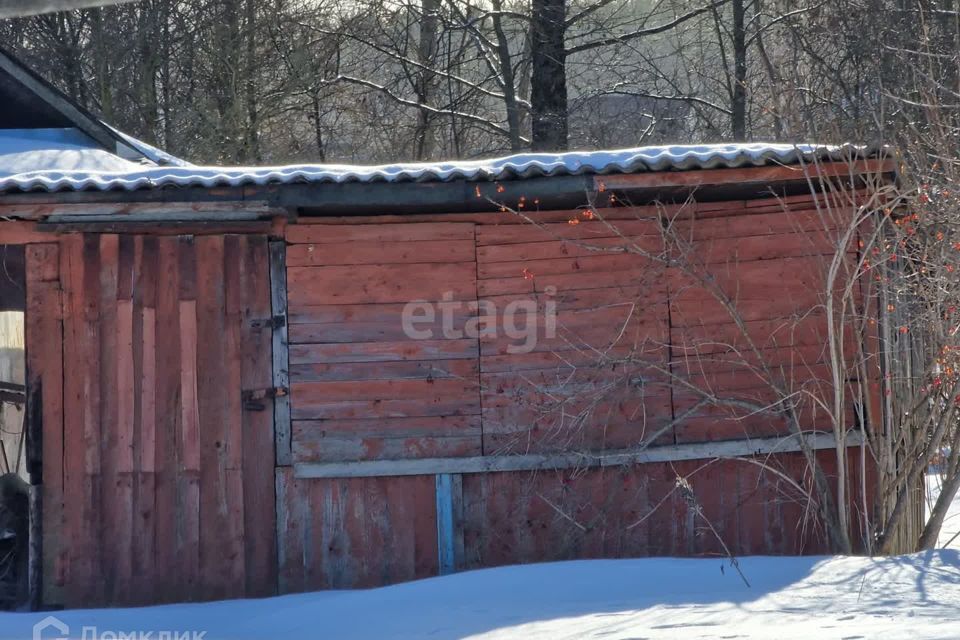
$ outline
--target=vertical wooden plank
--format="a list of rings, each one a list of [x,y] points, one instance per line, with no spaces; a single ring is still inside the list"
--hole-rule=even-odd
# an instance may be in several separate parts
[[[273,372],[273,387],[279,390],[289,389],[289,363],[287,319],[286,243],[282,239],[269,242],[270,260],[270,278],[272,316],[276,320],[272,338]],[[276,443],[276,465],[287,466],[292,464],[290,408],[289,396],[285,393],[278,395],[274,403],[274,424]]]
[[[224,473],[224,500],[228,516],[225,528],[219,532],[222,547],[226,552],[224,565],[217,568],[223,573],[226,592],[233,597],[243,595],[246,587],[243,477],[242,476],[244,445],[243,437],[241,332],[246,298],[244,287],[249,266],[246,262],[246,236],[228,235],[223,238],[223,293],[224,305],[222,351],[219,355],[223,364],[223,375],[218,382],[217,388],[224,416],[224,437],[221,451]]]
[[[278,589],[281,594],[301,592],[305,589],[305,567],[304,552],[307,521],[303,483],[308,481],[297,481],[292,467],[280,467],[275,469],[276,483],[276,499],[278,542]],[[325,504],[317,504],[316,509],[325,509]]]
[[[100,255],[100,237],[95,235],[86,235],[83,240],[82,259],[84,263],[83,276],[83,314],[82,351],[86,357],[78,361],[87,363],[83,370],[84,396],[83,416],[84,484],[88,501],[83,520],[83,536],[90,556],[80,562],[88,568],[80,582],[87,585],[83,595],[83,601],[87,606],[104,602],[106,594],[104,576],[103,496],[102,453],[103,432],[102,421],[102,389],[105,385],[102,376],[101,360],[102,355],[101,291],[105,278],[109,284],[111,274],[102,274],[104,265]]]
[[[77,605],[82,592],[79,584],[83,571],[77,556],[83,542],[80,524],[87,506],[83,488],[84,453],[83,448],[83,386],[81,372],[74,370],[72,374],[63,376],[64,391],[63,434],[63,535],[63,579],[64,585],[63,602],[64,606]],[[61,241],[61,281],[63,289],[63,358],[64,362],[80,362],[81,346],[83,261],[82,256],[82,235],[66,236]]]
[[[266,396],[243,407],[243,448],[244,546],[246,574],[246,596],[259,597],[275,594],[277,587],[277,527],[274,480],[275,446],[273,400]],[[241,320],[241,381],[244,392],[257,392],[272,386],[272,336],[269,257],[267,241],[262,237],[250,237],[241,259],[244,265],[241,289],[244,293],[243,310]]]
[[[179,242],[179,315],[180,349],[181,427],[178,444],[180,465],[178,483],[177,535],[179,552],[180,586],[187,598],[195,598],[201,593],[200,576],[200,461],[198,388],[197,371],[198,362],[197,351],[198,330],[197,319],[196,247],[193,237],[183,236]]]
[[[61,278],[67,297],[64,325],[64,361],[72,363],[70,371],[64,371],[64,463],[65,513],[64,534],[68,551],[64,599],[67,606],[89,606],[103,601],[103,581],[101,577],[101,498],[99,346],[100,262],[98,237],[77,235],[64,238],[62,242]]]
[[[152,601],[152,580],[155,573],[155,476],[156,432],[155,428],[156,390],[155,312],[157,283],[158,239],[147,235],[137,246],[133,295],[133,322],[132,359],[136,382],[133,395],[132,447],[130,457],[133,485],[132,533],[134,542],[131,561],[133,572],[130,597],[136,604]]]
[[[154,428],[155,432],[155,546],[154,563],[157,568],[152,585],[152,599],[158,602],[173,601],[183,596],[179,566],[182,550],[179,523],[178,492],[181,464],[181,447],[182,410],[180,390],[181,375],[179,241],[178,237],[165,237],[158,240],[158,257],[155,325],[161,329],[162,339],[158,343],[154,334],[154,362],[156,383]],[[147,329],[149,322],[145,316],[145,358],[147,350]],[[142,450],[142,458],[147,454]]]
[[[122,595],[117,587],[117,574],[121,571],[129,550],[129,522],[124,519],[128,488],[118,474],[118,461],[122,454],[121,449],[130,444],[123,441],[123,431],[118,421],[117,330],[117,284],[118,238],[115,234],[91,235],[85,244],[99,247],[99,280],[97,293],[89,297],[99,299],[99,314],[93,321],[98,322],[99,340],[92,345],[94,350],[99,349],[98,358],[91,361],[91,377],[96,376],[99,389],[99,419],[92,432],[100,458],[100,508],[93,521],[96,526],[91,533],[102,546],[100,573],[94,578],[103,592],[105,602],[112,602]],[[86,247],[83,259],[88,260]],[[113,553],[119,548],[121,553]]]
[[[27,364],[28,403],[35,401],[40,405],[31,411],[38,411],[40,423],[41,494],[39,498],[41,517],[35,520],[40,524],[42,567],[40,602],[49,606],[63,603],[63,555],[65,551],[63,532],[63,317],[59,278],[60,263],[58,246],[52,243],[31,245],[25,248],[26,284],[26,297],[25,337]],[[35,388],[39,393],[34,399],[29,392]]]
[[[62,305],[59,277],[59,247],[55,243],[30,245],[25,248],[26,296],[25,333],[28,390],[36,390],[41,433],[40,443],[41,467],[41,494],[38,498],[41,516],[31,521],[40,524],[40,537],[31,539],[40,541],[42,570],[40,604],[55,606],[63,603],[64,563],[65,546],[63,536],[63,382],[62,357],[63,342]],[[33,401],[28,391],[28,403]]]
[[[104,358],[110,357],[113,373],[112,405],[113,417],[104,423],[111,425],[111,432],[105,444],[109,453],[109,481],[110,491],[106,497],[112,502],[104,508],[110,519],[104,526],[109,528],[112,570],[110,590],[110,604],[128,604],[135,601],[131,590],[133,579],[132,557],[135,540],[133,529],[133,436],[135,413],[135,390],[139,382],[136,378],[134,346],[134,319],[133,296],[135,273],[139,260],[140,243],[131,236],[117,238],[115,250],[108,256],[115,261],[116,278],[111,291],[109,287],[104,290],[105,304],[112,293],[114,337],[112,354],[104,353]],[[107,259],[108,253],[102,252],[103,259]]]
[[[32,483],[29,487],[29,528],[28,533],[29,537],[28,554],[28,600],[27,605],[30,611],[39,611],[42,606],[43,584],[43,550],[42,525],[43,503],[43,487]]]
[[[230,574],[225,570],[232,565],[231,548],[228,534],[231,530],[228,507],[226,473],[228,461],[227,446],[229,417],[224,402],[224,388],[229,368],[224,360],[226,350],[224,248],[224,238],[220,236],[205,236],[196,238],[197,274],[197,299],[196,303],[197,335],[197,397],[199,413],[200,473],[200,575],[204,596],[214,599],[225,597],[230,593]]]
[[[435,476],[436,496],[436,512],[439,574],[445,575],[459,571],[462,567],[464,543],[463,534],[462,474],[439,474]]]
[[[454,572],[454,524],[452,490],[452,474],[436,474],[435,479],[437,536],[438,540],[438,559],[440,575],[446,575]]]

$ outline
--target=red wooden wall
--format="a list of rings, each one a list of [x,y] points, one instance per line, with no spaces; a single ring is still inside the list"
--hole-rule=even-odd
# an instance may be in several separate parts
[[[817,294],[843,218],[824,217],[808,198],[604,209],[604,222],[585,210],[532,213],[533,223],[505,214],[305,219],[285,228],[291,466],[276,465],[273,399],[275,339],[266,235],[39,234],[5,222],[8,242],[27,243],[27,334],[29,389],[43,404],[44,602],[69,606],[142,603],[264,595],[317,588],[370,586],[434,575],[440,570],[435,476],[305,479],[296,470],[310,464],[624,449],[643,444],[679,445],[787,434],[783,421],[742,409],[697,406],[697,398],[670,377],[760,404],[775,399],[751,367],[769,366],[787,390],[811,389],[828,377],[824,339],[827,327]],[[763,472],[756,462],[700,460],[606,468],[463,474],[458,525],[463,547],[460,568],[568,558],[720,553],[721,546],[675,486],[677,476],[689,478],[699,503],[726,544],[737,554],[815,552],[827,548],[796,485],[810,486],[809,468],[798,453],[763,458],[780,473]],[[524,339],[498,334],[474,338],[460,334],[487,304],[500,311],[517,300],[536,302],[537,343],[530,351],[515,352]],[[733,358],[744,339],[727,313],[694,277],[651,256],[677,256],[687,251],[734,301],[760,354]],[[402,310],[413,299],[452,306],[453,332],[446,335],[440,319],[416,327],[435,331],[430,339],[413,339],[403,331]],[[827,427],[823,414],[805,402],[801,412],[805,428]],[[552,304],[557,310],[556,334],[547,338],[544,315]],[[865,502],[854,482],[851,499],[859,510]],[[829,474],[834,453],[817,454]]]
[[[294,462],[360,459],[477,455],[481,453],[478,345],[475,339],[443,337],[438,315],[434,339],[414,340],[404,334],[401,315],[406,302],[417,299],[440,302],[448,292],[451,304],[476,300],[477,287],[473,224],[451,223],[420,224],[328,225],[296,225],[287,232],[288,328]],[[461,331],[469,313],[464,305],[454,312],[454,329]]]
[[[304,221],[287,229],[293,467],[278,469],[281,590],[369,586],[433,575],[438,570],[434,476],[312,479],[296,478],[296,465],[329,462],[624,449],[646,443],[685,444],[789,434],[786,422],[748,409],[696,405],[702,397],[669,380],[683,379],[714,394],[765,405],[777,398],[757,370],[766,366],[789,394],[828,384],[827,323],[821,308],[826,270],[851,210],[819,210],[810,197],[678,206],[536,213],[530,223],[510,214],[419,216],[405,223],[384,217]],[[809,487],[809,469],[800,454],[780,454],[763,460],[782,476],[747,462],[705,460],[598,469],[462,475],[463,566],[626,555],[720,553],[720,545],[675,487],[676,476],[688,476],[707,515],[735,554],[825,551],[824,537],[803,514],[810,508],[790,482]],[[411,300],[441,301],[492,303],[500,310],[514,300],[536,300],[540,323],[548,304],[557,304],[556,336],[540,339],[530,352],[514,353],[521,341],[501,335],[470,339],[455,335],[415,341],[402,333],[401,310]],[[692,273],[651,257],[683,254],[732,299],[759,353],[736,354],[747,342],[728,312]],[[810,402],[803,402],[800,415],[806,429],[829,428],[830,420]],[[455,328],[461,329],[476,313],[457,306]],[[832,451],[818,454],[829,474]],[[855,257],[855,242],[843,244],[849,258]]]
[[[267,242],[265,236],[158,236],[76,234],[59,237],[59,242],[28,245],[28,349],[30,384],[42,394],[43,408],[45,602],[70,606],[119,605],[274,594],[276,581],[276,545],[272,406],[269,399],[248,406],[242,392],[271,386],[271,312]]]

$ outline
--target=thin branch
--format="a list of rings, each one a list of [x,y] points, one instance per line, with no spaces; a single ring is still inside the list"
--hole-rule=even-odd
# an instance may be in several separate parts
[[[508,129],[489,120],[475,114],[449,109],[444,109],[425,104],[418,101],[404,98],[395,94],[386,87],[364,79],[351,76],[340,75],[334,78],[326,80],[326,83],[331,84],[342,82],[364,86],[376,90],[399,104],[416,108],[438,115],[454,116],[469,121],[477,123],[503,135],[509,135]],[[530,141],[523,138],[524,143]]]
[[[625,43],[635,39],[666,32],[696,17],[727,4],[731,0],[718,0],[718,1],[691,11],[666,23],[652,27],[639,29],[632,32],[580,44],[567,48],[566,53],[570,55],[584,51],[602,47]]]

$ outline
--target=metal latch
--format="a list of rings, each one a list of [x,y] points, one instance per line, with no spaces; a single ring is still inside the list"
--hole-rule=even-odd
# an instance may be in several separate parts
[[[289,391],[286,387],[271,387],[271,388],[248,390],[242,390],[241,397],[244,410],[253,411],[262,411],[266,409],[266,405],[263,401],[268,398],[273,399],[288,395]]]
[[[286,315],[277,315],[269,318],[262,319],[264,318],[252,319],[250,323],[251,328],[260,329],[265,328],[276,329],[281,328],[286,326]]]

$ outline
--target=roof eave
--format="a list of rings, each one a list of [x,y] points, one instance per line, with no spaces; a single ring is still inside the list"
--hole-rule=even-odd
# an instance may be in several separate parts
[[[523,200],[543,210],[567,209],[594,203],[599,191],[616,196],[619,202],[639,205],[657,202],[680,202],[691,197],[699,201],[746,200],[781,195],[792,195],[821,189],[826,181],[863,184],[874,178],[890,182],[896,179],[896,164],[890,159],[869,159],[854,161],[800,165],[618,174],[541,177],[499,181],[306,183],[240,186],[236,187],[143,189],[132,191],[33,192],[0,194],[0,215],[23,219],[41,220],[70,210],[75,213],[90,204],[109,205],[128,216],[141,209],[151,216],[158,211],[187,211],[194,221],[223,219],[222,204],[231,202],[234,209],[258,209],[260,218],[267,218],[279,211],[294,212],[302,216],[365,216],[386,214],[463,213],[494,212]]]

